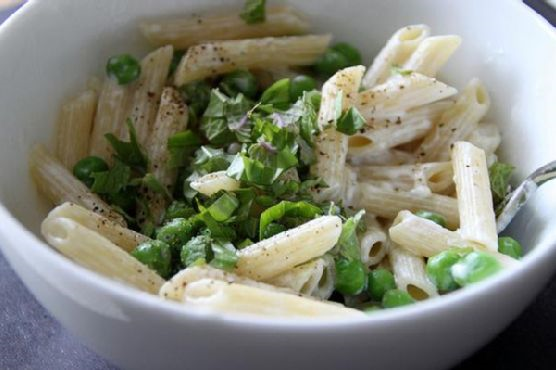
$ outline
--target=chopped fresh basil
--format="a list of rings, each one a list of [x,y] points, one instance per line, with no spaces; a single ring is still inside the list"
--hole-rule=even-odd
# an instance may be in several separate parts
[[[265,21],[265,0],[246,0],[243,10],[239,16],[248,24],[261,23]]]

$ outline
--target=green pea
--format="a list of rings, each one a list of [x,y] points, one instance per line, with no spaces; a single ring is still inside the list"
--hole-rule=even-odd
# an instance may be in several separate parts
[[[256,79],[254,75],[248,71],[244,70],[237,70],[224,76],[219,86],[223,92],[232,97],[240,93],[251,99],[255,99],[257,95],[258,89],[258,84]]]
[[[393,289],[388,291],[384,294],[382,301],[383,308],[393,308],[408,305],[415,303],[415,301],[410,294],[404,291],[397,289]]]
[[[326,77],[331,76],[341,69],[346,68],[349,64],[348,58],[340,52],[329,48],[316,62],[314,67],[317,73]]]
[[[187,219],[181,218],[175,218],[158,229],[155,239],[165,242],[173,248],[179,248],[190,240],[194,235],[198,229],[200,223],[194,218]]]
[[[291,102],[295,102],[302,96],[304,91],[313,91],[316,87],[316,83],[314,79],[308,76],[304,75],[298,75],[291,80],[290,87],[290,91],[289,91]]]
[[[89,156],[80,160],[74,165],[73,170],[73,175],[78,179],[84,183],[89,187],[93,186],[94,180],[92,176],[93,173],[98,172],[107,171],[109,168],[106,162],[102,158],[95,156]]]
[[[455,281],[451,273],[451,267],[463,257],[454,250],[446,250],[438,254],[429,258],[427,262],[426,269],[427,275],[436,286],[440,292],[449,292],[458,288],[459,286]]]
[[[137,194],[134,188],[129,187],[121,190],[117,193],[112,194],[108,194],[108,202],[113,205],[117,206],[127,213],[129,214],[133,214],[136,208],[137,198]]]
[[[335,287],[338,292],[345,295],[356,295],[360,293],[365,289],[366,277],[365,268],[361,262],[361,261],[349,259],[341,257],[335,261],[336,273],[336,280]]]
[[[141,67],[139,62],[132,56],[128,54],[120,54],[122,55],[113,56],[109,58],[106,66],[106,72],[109,77],[116,78],[119,85],[125,85],[137,79],[140,75],[141,71]]]
[[[386,291],[396,288],[396,285],[393,274],[389,271],[383,268],[379,268],[374,270],[369,273],[368,278],[367,291],[369,295],[373,300],[377,301],[381,301]]]
[[[462,286],[464,286],[481,281],[490,276],[496,273],[501,269],[501,265],[496,258],[483,252],[475,251],[465,256],[452,266],[450,270],[455,282]]]
[[[419,210],[415,212],[416,216],[430,220],[445,228],[447,227],[446,223],[446,219],[441,215],[437,213],[424,210]]]
[[[286,230],[285,226],[281,224],[272,222],[273,223],[268,224],[263,234],[263,239],[267,239],[277,234]]]
[[[347,59],[349,66],[358,65],[362,64],[362,58],[360,53],[358,49],[348,43],[344,42],[340,42],[330,48],[340,53]]]
[[[182,201],[173,201],[168,207],[165,212],[165,220],[171,220],[177,218],[182,218],[186,219],[191,217],[195,215],[196,213],[193,207]]]
[[[507,255],[516,259],[520,259],[523,255],[523,249],[520,243],[514,239],[510,237],[500,237],[498,240],[498,252]]]
[[[169,244],[157,240],[153,240],[141,244],[134,249],[131,253],[135,258],[159,274],[162,278],[168,278],[171,273],[171,264],[172,258]]]

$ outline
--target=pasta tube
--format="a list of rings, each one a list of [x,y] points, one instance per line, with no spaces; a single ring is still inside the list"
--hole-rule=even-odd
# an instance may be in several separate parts
[[[132,252],[139,244],[151,240],[147,236],[121,226],[121,225],[85,208],[71,202],[67,202],[53,209],[49,213],[48,218],[67,218],[72,220],[89,229],[97,232],[127,252]]]
[[[378,264],[386,255],[388,251],[387,236],[383,229],[374,216],[366,212],[365,217],[366,230],[360,237],[361,261],[368,267]]]
[[[455,142],[452,154],[452,162],[456,187],[460,224],[460,234],[464,240],[477,244],[495,253],[498,248],[498,238],[496,226],[496,218],[494,212],[487,165],[484,151],[467,142]]]
[[[332,257],[326,255],[295,267],[267,281],[274,285],[287,288],[302,294],[319,298],[324,300],[329,298],[335,289],[335,264]]]
[[[43,146],[37,144],[31,152],[30,161],[30,169],[32,177],[40,192],[44,194],[51,202],[58,205],[68,201],[79,205],[89,210],[97,213],[125,227],[126,223],[122,216],[113,210],[101,199],[95,194],[91,193],[83,183],[77,179],[55,158],[49,154]]]
[[[190,187],[195,190],[202,194],[209,196],[218,192],[222,190],[229,191],[234,191],[239,189],[241,184],[240,181],[231,178],[226,175],[226,171],[218,171],[203,176],[195,180],[190,183]]]
[[[276,6],[267,8],[265,21],[257,24],[248,24],[236,14],[217,14],[193,17],[189,16],[177,18],[146,21],[140,24],[140,30],[150,44],[157,46],[171,45],[177,49],[185,49],[201,42],[220,40],[229,40],[296,35],[305,33],[309,28],[309,24],[299,12],[289,6]]]
[[[454,35],[442,36],[428,37],[422,41],[406,63],[404,64],[403,69],[419,73],[431,77],[435,77],[437,73],[457,49],[461,43],[461,37]]]
[[[297,36],[273,38],[266,38],[226,41],[217,41],[198,45],[190,47],[175,71],[174,84],[180,86],[189,82],[230,72],[239,68],[251,68],[275,66],[301,66],[312,65],[320,55],[324,53],[331,39],[330,35],[309,35],[305,36]]]
[[[454,105],[443,114],[433,129],[425,138],[416,153],[420,161],[425,162],[449,160],[450,146],[457,141],[462,140],[470,135],[477,127],[478,123],[485,115],[490,105],[490,98],[483,84],[477,79],[473,79],[465,88]]]
[[[139,143],[145,146],[154,123],[157,112],[162,91],[167,79],[169,70],[173,55],[173,50],[172,46],[164,46],[152,52],[143,58],[141,65],[141,74],[136,84],[136,86],[131,104],[130,116],[137,132],[137,138]],[[127,138],[128,134],[127,129],[120,132],[121,137]]]
[[[89,140],[92,128],[97,105],[97,93],[92,90],[86,90],[62,106],[57,129],[56,154],[60,161],[66,168],[71,169],[77,162],[88,154]]]
[[[204,279],[209,279],[222,281],[228,283],[236,283],[273,291],[280,291],[285,293],[296,294],[296,292],[286,288],[282,288],[248,279],[223,270],[214,268],[208,265],[189,267],[180,271],[175,275],[161,287],[159,294],[162,298],[179,302],[182,302],[184,298],[185,287],[189,284]]]
[[[47,242],[63,254],[77,263],[102,275],[127,284],[146,292],[153,294],[157,294],[164,281],[160,276],[136,259],[101,235],[70,219],[62,217],[47,217],[41,225],[41,231]]]
[[[339,217],[333,216],[322,216],[297,227],[251,245],[238,252],[238,260],[235,272],[239,275],[245,276],[255,280],[267,280],[323,254],[335,246],[341,232],[341,221]]]
[[[244,314],[290,318],[318,318],[327,317],[334,318],[365,317],[363,312],[340,305],[313,300],[296,295],[266,290],[250,286],[234,283],[227,283],[222,281],[209,279],[203,279],[187,285],[185,289],[184,299],[185,305],[223,313]]]
[[[187,112],[188,108],[182,101],[177,91],[173,88],[167,87],[162,91],[160,106],[153,128],[147,144],[147,150],[149,161],[149,171],[171,195],[177,174],[175,169],[171,168],[167,164],[169,160],[169,152],[167,146],[168,139],[179,131],[186,130],[188,116]],[[149,209],[156,225],[160,223],[168,203],[168,199],[164,194],[156,193],[146,189]]]
[[[391,67],[396,65],[400,66],[404,64],[411,54],[416,50],[419,45],[430,33],[429,27],[425,25],[411,25],[402,28],[394,33],[383,48],[375,58],[364,77],[362,83],[363,87],[368,89],[384,82],[390,77],[390,73]]]
[[[128,112],[128,107],[132,94],[131,87],[119,85],[115,79],[110,78],[106,78],[103,84],[102,89],[99,95],[97,110],[93,127],[89,142],[89,154],[101,157],[107,161],[111,160],[112,149],[109,143],[103,135],[110,133],[119,136],[123,129]]]
[[[438,101],[447,98],[456,94],[457,90],[437,80],[418,73],[412,73],[407,76],[401,75],[397,75],[391,78],[382,84],[376,86],[371,89],[360,92],[355,103],[361,114],[371,123],[376,120],[388,118],[394,116],[401,116],[407,111],[413,108]]]
[[[459,223],[458,208],[458,201],[448,196],[428,193],[420,194],[415,192],[393,191],[386,189],[377,188],[363,183],[359,183],[359,200],[358,204],[369,212],[378,216],[392,219],[396,217],[400,209],[406,209],[414,212],[418,210],[426,210],[438,213],[445,217],[449,228],[453,229],[457,227]]]
[[[438,295],[436,287],[429,279],[425,271],[425,262],[423,258],[412,254],[396,245],[393,242],[389,251],[389,258],[393,271],[396,284],[398,288],[405,291],[411,295],[414,299],[421,300]]]

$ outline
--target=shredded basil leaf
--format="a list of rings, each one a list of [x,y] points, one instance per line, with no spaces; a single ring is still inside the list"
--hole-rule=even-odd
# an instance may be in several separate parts
[[[507,164],[499,162],[495,162],[488,168],[490,183],[494,206],[498,205],[503,200],[510,189],[509,185],[509,181],[514,168],[512,165]]]
[[[266,17],[265,10],[265,0],[246,0],[243,11],[241,12],[240,17],[248,24],[252,24],[264,22]]]
[[[172,168],[180,167],[185,166],[188,158],[195,149],[198,148],[201,142],[199,138],[195,133],[190,130],[185,131],[176,133],[168,139],[167,146],[170,156],[168,165]]]
[[[322,214],[322,210],[318,207],[310,203],[303,201],[295,202],[283,201],[278,204],[267,209],[261,214],[260,220],[259,235],[260,239],[264,239],[268,226],[273,222],[281,219],[285,217],[295,217],[307,219],[311,219],[318,215]]]
[[[214,241],[211,244],[212,252],[214,256],[210,263],[211,266],[227,271],[232,271],[235,267],[237,263],[238,259],[237,252],[233,245],[234,244]]]
[[[352,106],[344,113],[340,117],[337,121],[336,126],[336,130],[343,133],[347,135],[352,135],[356,133],[363,128],[366,122],[364,118],[356,108]]]
[[[131,168],[116,159],[114,166],[107,171],[97,172],[93,173],[92,176],[94,180],[91,191],[98,194],[114,194],[126,187],[130,179],[131,173]]]
[[[366,212],[362,210],[355,215],[344,222],[340,236],[337,245],[337,251],[338,255],[345,258],[349,260],[361,260],[360,251],[360,246],[359,241],[357,235],[358,224],[360,223],[362,217]]]
[[[414,72],[411,70],[406,70],[402,69],[399,65],[391,65],[390,70],[391,75],[395,75],[408,76],[412,74]]]
[[[137,140],[136,131],[131,119],[128,118],[126,122],[128,129],[130,140],[131,141],[127,142],[120,140],[114,135],[110,133],[105,134],[105,137],[109,142],[114,150],[116,158],[123,163],[133,168],[144,172],[146,169],[148,160]]]

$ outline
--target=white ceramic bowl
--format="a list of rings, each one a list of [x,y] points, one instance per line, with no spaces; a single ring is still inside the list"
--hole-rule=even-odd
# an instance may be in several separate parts
[[[61,257],[37,238],[38,225],[47,210],[31,183],[27,171],[27,151],[33,143],[48,141],[52,136],[56,114],[62,99],[81,89],[89,75],[102,75],[105,61],[112,54],[125,51],[140,53],[147,50],[136,28],[137,19],[148,16],[186,13],[224,5],[241,6],[241,1],[168,0],[162,1],[102,0],[90,1],[51,0],[31,1],[0,28],[0,106],[2,131],[0,137],[0,198],[4,206],[0,208],[0,245],[5,256],[33,294],[65,326],[95,350],[115,363],[127,368],[195,368],[199,369],[236,368],[352,368],[356,367],[430,369],[447,367],[462,359],[487,342],[518,314],[543,286],[556,264],[556,184],[546,184],[513,224],[510,232],[530,250],[519,268],[502,274],[480,285],[410,307],[376,313],[363,320],[346,322],[282,322],[276,320],[233,318],[187,312],[181,307],[135,291],[91,273]],[[460,87],[471,77],[478,76],[489,86],[493,103],[489,118],[500,124],[504,134],[503,158],[517,165],[518,179],[538,166],[556,157],[556,107],[554,62],[556,58],[556,35],[551,27],[519,1],[444,1],[315,0],[294,2],[311,16],[318,30],[330,31],[340,40],[349,40],[365,52],[365,60],[369,61],[393,31],[406,24],[428,23],[435,33],[454,33],[462,36],[465,42],[444,71],[442,78]]]

